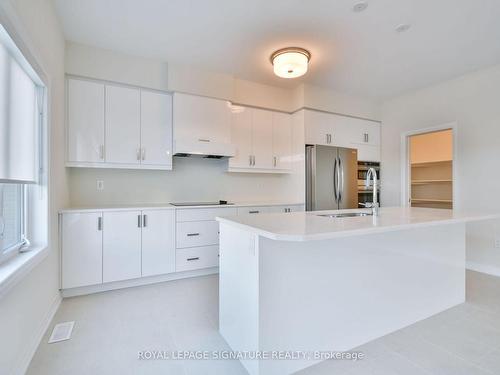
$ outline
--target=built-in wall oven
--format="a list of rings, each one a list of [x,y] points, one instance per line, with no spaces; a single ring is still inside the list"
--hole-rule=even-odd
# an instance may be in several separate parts
[[[373,180],[370,181],[370,185],[368,186],[365,185],[366,177],[369,168],[374,168],[377,173],[378,187],[377,199],[380,205],[380,176],[380,162],[374,162],[358,161],[358,202],[359,206],[363,206],[364,203],[373,203]]]

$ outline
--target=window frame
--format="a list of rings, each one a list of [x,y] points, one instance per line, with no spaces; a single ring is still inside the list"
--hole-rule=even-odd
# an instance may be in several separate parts
[[[27,192],[27,188],[26,184],[15,184],[20,191],[20,197],[21,195],[20,204],[20,216],[19,220],[20,230],[20,241],[4,249],[0,249],[0,264],[16,254],[26,243],[27,233],[26,234],[27,224],[26,220],[28,213]]]

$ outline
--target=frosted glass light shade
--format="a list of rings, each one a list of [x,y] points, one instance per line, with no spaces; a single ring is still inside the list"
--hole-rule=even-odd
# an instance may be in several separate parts
[[[287,48],[276,51],[271,57],[271,61],[276,75],[283,78],[295,78],[304,75],[307,71],[310,57],[310,53],[306,50],[298,48]]]

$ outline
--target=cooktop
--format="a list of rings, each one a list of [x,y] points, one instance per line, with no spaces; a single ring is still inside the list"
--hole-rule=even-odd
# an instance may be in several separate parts
[[[226,201],[221,201],[223,200],[216,202],[180,202],[170,203],[171,205],[176,206],[203,206],[222,205],[231,205],[234,203],[229,203]]]

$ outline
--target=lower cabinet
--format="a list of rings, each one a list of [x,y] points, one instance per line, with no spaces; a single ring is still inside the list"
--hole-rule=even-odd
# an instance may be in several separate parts
[[[105,212],[103,215],[104,220],[103,241],[103,282],[111,282],[137,278],[141,276],[141,224],[142,218],[141,211],[119,211],[115,212]]]
[[[61,264],[62,272],[61,279],[63,289],[99,284],[103,282],[102,275],[102,243],[103,239],[102,222],[102,212],[93,212],[89,213],[68,213],[61,216],[61,243],[62,249]]]
[[[175,271],[175,210],[142,210],[142,277],[170,273]]]
[[[219,258],[219,245],[213,245],[211,246],[204,246],[188,248],[176,249],[176,271],[186,271],[198,269],[218,266]]]
[[[60,215],[61,245],[62,289],[67,289],[140,278],[150,276],[215,267],[219,265],[219,223],[214,219],[218,216],[228,216],[274,212],[304,211],[304,205],[281,205],[275,206],[231,207],[211,208],[167,209],[147,209],[141,210],[127,209],[99,212],[65,212]]]

